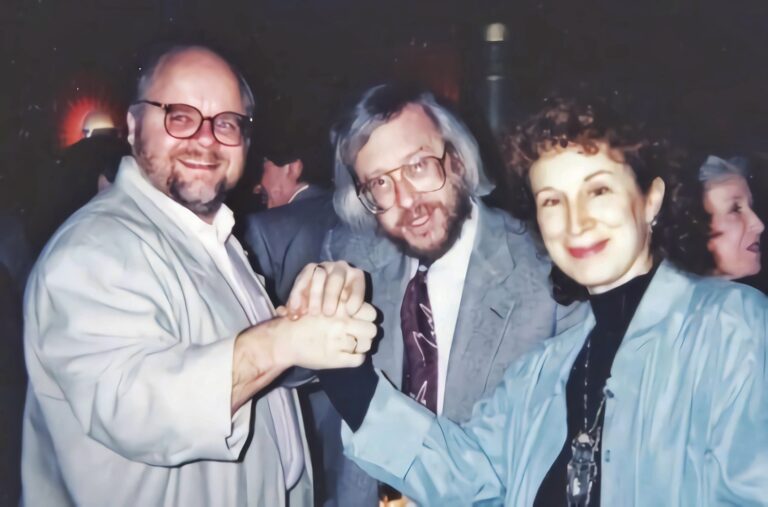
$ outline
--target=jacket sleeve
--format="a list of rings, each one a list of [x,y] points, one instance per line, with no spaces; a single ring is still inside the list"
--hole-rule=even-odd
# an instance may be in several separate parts
[[[709,488],[709,503],[748,506],[764,505],[768,496],[768,350],[766,346],[766,334],[768,330],[768,300],[755,293],[744,293],[745,299],[730,297],[717,317],[718,336],[710,337],[720,345],[713,356],[714,390],[711,403],[710,448],[705,457],[706,483]],[[739,306],[738,311],[728,311],[734,306]]]
[[[199,316],[178,311],[174,306],[185,307],[184,296],[171,268],[144,244],[130,247],[92,236],[89,241],[67,244],[48,253],[35,270],[27,290],[25,306],[25,346],[33,387],[37,396],[57,399],[66,403],[87,435],[127,459],[158,465],[171,466],[198,459],[236,460],[248,436],[250,420],[250,402],[231,417],[231,391],[234,336],[210,337],[201,346],[182,342],[180,328],[186,326],[193,329]]]
[[[521,385],[527,384],[523,372],[528,371],[529,361],[521,359],[511,367],[493,394],[475,405],[471,419],[463,426],[436,415],[398,391],[382,375],[361,427],[353,434],[345,424],[342,431],[345,453],[370,475],[390,484],[421,505],[457,506],[472,505],[503,505],[506,489],[504,481],[507,476],[512,444],[509,440],[515,409],[519,402]]]

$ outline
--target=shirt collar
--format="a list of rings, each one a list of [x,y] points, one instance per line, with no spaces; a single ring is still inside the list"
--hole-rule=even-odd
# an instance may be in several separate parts
[[[309,184],[304,184],[304,185],[298,188],[292,195],[289,199],[288,202],[289,203],[293,202],[294,200],[298,195],[309,187]]]
[[[231,234],[234,223],[233,212],[223,203],[214,217],[213,223],[209,224],[201,219],[197,215],[159,190],[150,183],[133,156],[125,156],[121,161],[118,177],[118,181],[124,184],[129,184],[149,199],[163,212],[189,232],[204,241],[211,238],[215,239],[219,244],[224,244]]]

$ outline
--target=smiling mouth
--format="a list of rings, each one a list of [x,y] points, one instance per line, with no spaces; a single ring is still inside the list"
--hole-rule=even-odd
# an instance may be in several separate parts
[[[185,160],[179,159],[179,162],[186,167],[190,169],[201,170],[212,170],[218,168],[218,163],[207,162],[190,160]]]
[[[594,244],[588,247],[581,248],[577,247],[568,247],[567,249],[570,255],[575,258],[579,259],[586,258],[593,255],[598,253],[604,249],[607,244],[609,240],[605,239]]]
[[[760,242],[755,242],[750,245],[747,248],[748,251],[758,254],[760,254],[761,249],[760,248]]]
[[[407,229],[413,234],[418,235],[424,235],[429,232],[429,225],[432,215],[432,210],[427,210],[425,213],[409,221],[404,224]]]

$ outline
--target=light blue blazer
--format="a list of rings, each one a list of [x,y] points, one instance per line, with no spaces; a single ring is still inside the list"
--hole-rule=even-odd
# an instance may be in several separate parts
[[[759,292],[740,284],[685,275],[663,262],[649,285],[618,351],[607,383],[602,460],[601,500],[604,505],[664,506],[761,505],[768,503],[768,379],[766,337],[768,300]],[[574,361],[595,321],[592,315],[583,323],[544,343],[510,367],[497,391],[474,407],[472,419],[462,426],[435,416],[399,392],[382,377],[363,424],[354,435],[344,426],[345,452],[368,473],[395,486],[422,505],[532,505],[539,486],[566,439],[566,383]]]

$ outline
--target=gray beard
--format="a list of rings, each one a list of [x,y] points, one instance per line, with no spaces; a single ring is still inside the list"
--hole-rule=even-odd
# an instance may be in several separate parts
[[[188,200],[183,197],[184,184],[175,177],[173,175],[170,180],[168,188],[170,197],[180,204],[199,216],[208,217],[215,215],[218,211],[225,200],[227,195],[226,182],[223,180],[218,183],[216,187],[216,192],[214,198],[206,202],[195,200]]]
[[[225,200],[227,195],[226,183],[224,179],[217,184],[214,198],[205,202],[197,200],[189,200],[184,197],[184,183],[180,181],[175,174],[171,174],[167,182],[167,194],[175,201],[191,211],[200,217],[211,217],[216,214]],[[135,135],[135,145],[133,150],[133,154],[139,164],[147,174],[151,173],[150,169],[154,168],[153,158],[147,155],[143,149],[142,134],[140,127],[138,125]]]

